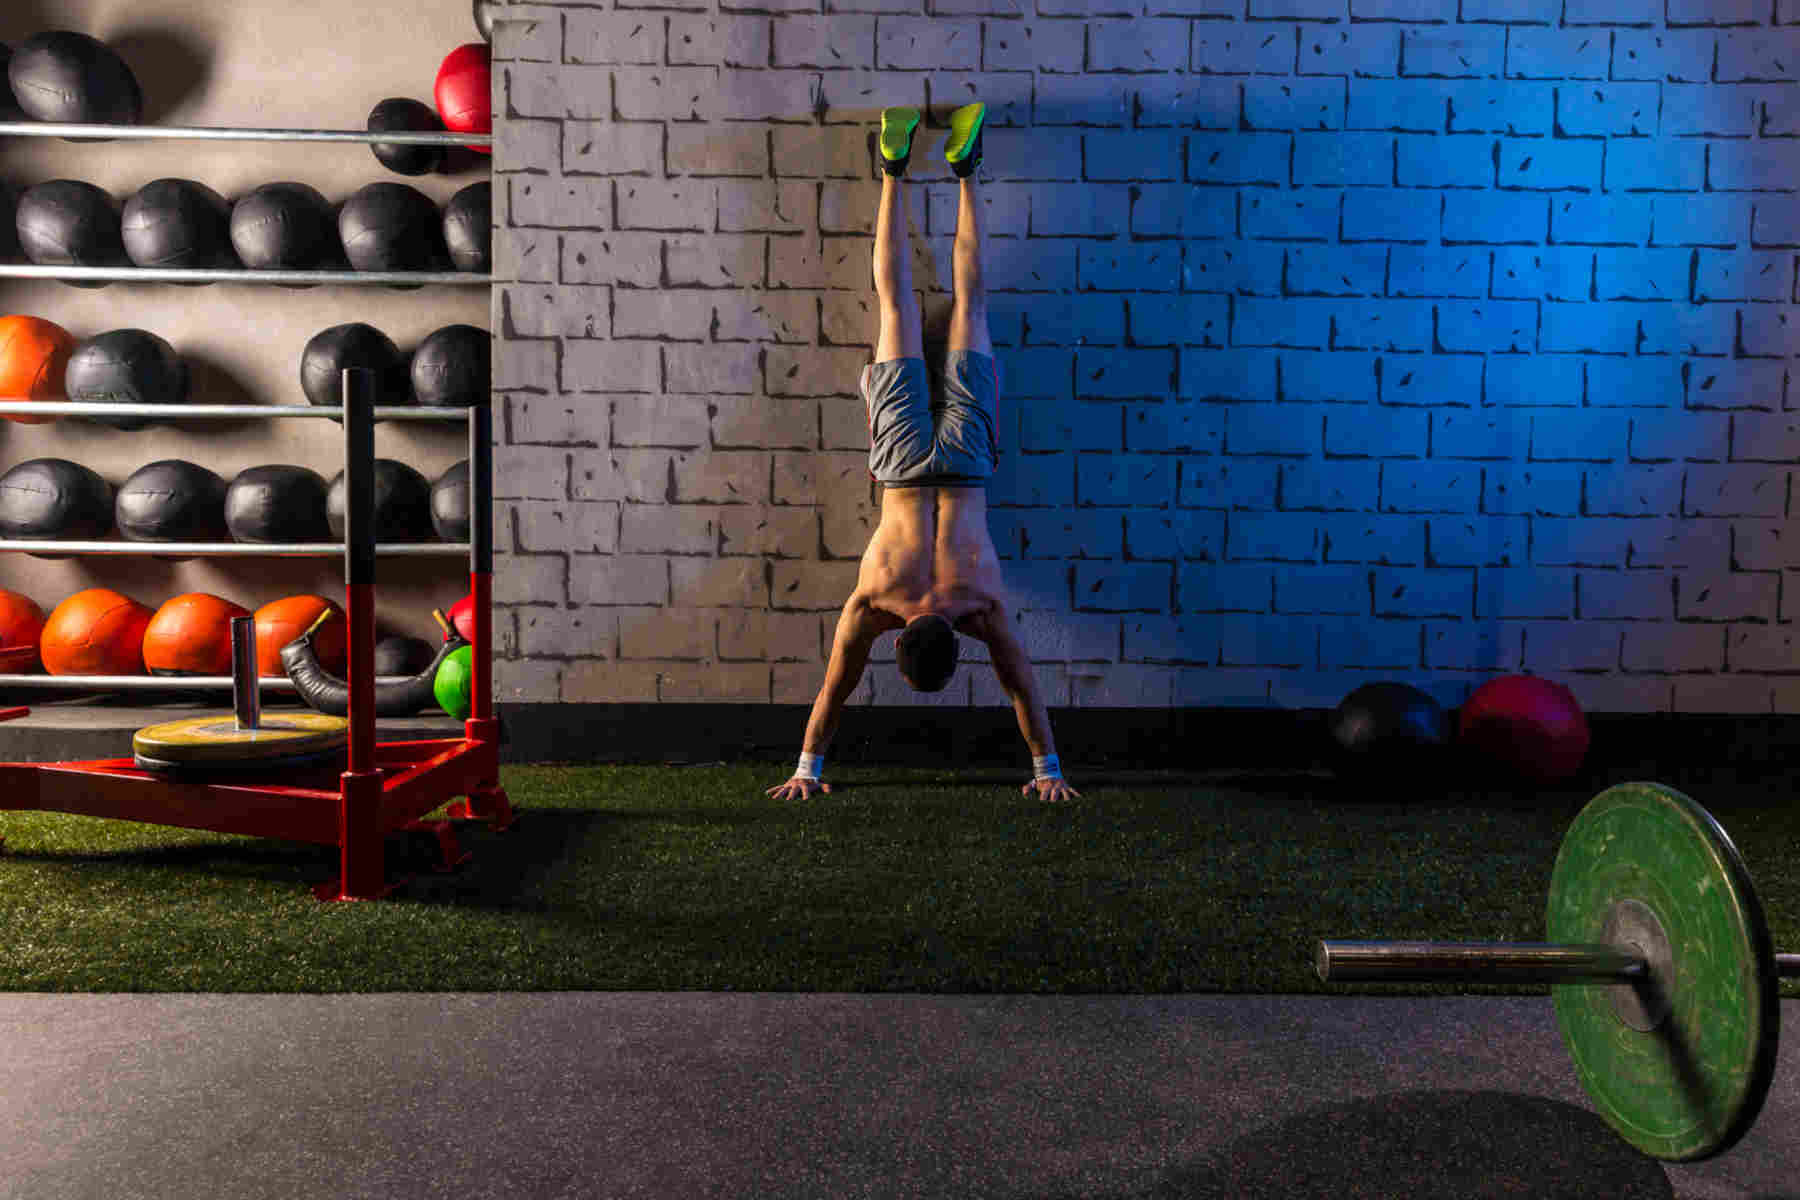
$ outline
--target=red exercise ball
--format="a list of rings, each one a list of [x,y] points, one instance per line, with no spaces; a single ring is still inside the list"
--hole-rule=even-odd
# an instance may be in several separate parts
[[[109,588],[91,588],[73,594],[55,607],[42,629],[40,655],[46,670],[53,675],[140,675],[145,673],[142,651],[144,634],[153,614],[149,608]]]
[[[1461,709],[1458,739],[1461,744],[1535,782],[1550,783],[1571,777],[1581,766],[1589,746],[1589,729],[1584,715],[1572,692],[1560,683],[1532,676],[1508,675],[1493,679],[1476,689]]]
[[[469,43],[457,47],[443,61],[435,81],[434,98],[439,115],[448,131],[486,134],[491,132],[491,70],[490,47],[485,43]],[[479,145],[468,147],[480,153],[491,153],[491,147]]]
[[[70,358],[77,344],[72,334],[53,322],[29,315],[0,315],[0,399],[7,401],[59,402],[66,399],[64,375]],[[56,417],[7,414],[5,419],[24,424],[39,424],[54,421]]]
[[[334,615],[313,634],[313,646],[316,657],[325,670],[342,678],[345,672],[347,645],[347,622],[341,607],[324,597],[302,594],[271,602],[255,611],[258,670],[261,677],[285,677],[286,673],[280,659],[281,649],[305,633],[321,613],[329,609]]]
[[[151,619],[144,636],[143,651],[145,666],[152,674],[175,675],[229,676],[232,672],[231,618],[251,616],[250,610],[210,593],[196,592],[176,596],[161,606]]]
[[[41,608],[29,598],[17,592],[0,589],[0,649],[38,646],[45,621]],[[35,661],[28,669],[17,673],[28,673],[37,669]]]
[[[447,614],[453,628],[462,638],[472,643],[474,639],[474,598],[471,592],[455,603]]]

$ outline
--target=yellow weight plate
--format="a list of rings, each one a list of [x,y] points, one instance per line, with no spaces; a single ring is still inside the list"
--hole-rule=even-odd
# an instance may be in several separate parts
[[[132,740],[135,755],[168,763],[201,764],[251,764],[270,759],[283,759],[326,751],[348,744],[348,719],[315,712],[283,714],[264,713],[257,729],[239,729],[232,713],[182,719],[137,730]]]

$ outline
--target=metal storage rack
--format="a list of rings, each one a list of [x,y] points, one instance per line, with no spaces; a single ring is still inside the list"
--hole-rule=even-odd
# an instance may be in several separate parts
[[[346,767],[333,787],[287,773],[279,783],[241,772],[215,782],[168,778],[138,767],[132,757],[57,763],[0,763],[0,810],[48,810],[304,841],[338,847],[340,877],[314,890],[321,900],[375,899],[392,891],[385,874],[383,839],[399,830],[424,830],[437,835],[444,869],[462,862],[451,819],[480,819],[496,830],[511,827],[514,813],[498,780],[499,727],[492,700],[491,411],[486,399],[470,408],[374,407],[371,372],[345,370],[342,408],[252,405],[135,405],[0,402],[0,411],[48,415],[122,415],[173,418],[259,417],[342,418],[345,427],[347,506],[344,544],[0,541],[0,551],[99,554],[298,556],[345,555],[349,653],[349,740]],[[473,612],[471,707],[462,738],[376,743],[374,725],[374,581],[376,557],[468,553]],[[470,542],[376,546],[372,538],[374,420],[463,419],[469,421]],[[301,141],[435,145],[492,144],[492,135],[56,124],[0,122],[0,136]],[[129,281],[375,284],[489,284],[489,275],[472,273],[181,270],[0,265],[0,276]],[[232,684],[229,678],[0,675],[0,685],[44,686],[52,678],[83,690],[213,688]],[[446,820],[424,822],[420,818],[459,797]],[[28,708],[0,709],[0,721],[24,716]],[[260,686],[293,687],[287,680],[266,680]]]

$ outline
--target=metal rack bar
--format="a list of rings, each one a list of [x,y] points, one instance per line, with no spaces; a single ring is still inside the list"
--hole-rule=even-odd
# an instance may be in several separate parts
[[[196,417],[219,418],[244,417],[289,417],[341,419],[341,410],[335,406],[152,404],[124,404],[62,401],[52,402],[0,401],[0,414],[117,416],[142,417]],[[380,406],[373,409],[376,420],[468,420],[471,407],[447,406]]]
[[[31,264],[0,264],[0,278],[36,278],[81,282],[246,282],[262,284],[441,285],[489,285],[492,277],[489,273],[459,272],[419,272],[216,269],[54,266]]]
[[[367,131],[216,127],[58,123],[28,121],[24,122],[0,122],[0,136],[87,138],[141,140],[220,140],[298,142],[302,141],[454,146],[459,145],[492,145],[494,134],[392,131],[373,133]]]
[[[252,557],[324,557],[343,554],[343,543],[209,543],[0,539],[0,551],[57,555],[112,555]],[[468,554],[470,543],[421,542],[417,543],[389,543],[377,547],[377,554],[387,557],[428,557]]]
[[[50,675],[41,674],[0,674],[0,686],[11,688],[17,686],[64,691],[129,691],[146,692],[196,690],[232,690],[232,676],[150,676]],[[288,677],[261,678],[258,685],[263,689],[284,692],[294,692],[294,684]],[[404,676],[376,676],[378,682],[401,682],[412,677]]]

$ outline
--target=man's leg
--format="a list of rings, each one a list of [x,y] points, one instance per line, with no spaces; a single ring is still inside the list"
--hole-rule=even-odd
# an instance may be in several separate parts
[[[873,275],[880,311],[880,327],[874,358],[877,363],[897,358],[923,358],[922,321],[918,299],[913,287],[910,242],[903,178],[907,157],[887,158],[889,150],[900,150],[898,145],[884,148],[882,195],[877,216],[873,258]],[[909,153],[912,127],[907,121],[917,122],[917,113],[907,108],[884,112],[884,136],[889,141],[902,144]]]
[[[993,352],[987,322],[987,302],[982,266],[981,210],[974,176],[981,159],[981,136],[986,106],[972,103],[951,114],[952,135],[945,154],[959,180],[959,210],[953,250],[953,309],[946,347],[948,351],[971,350],[991,357]]]

